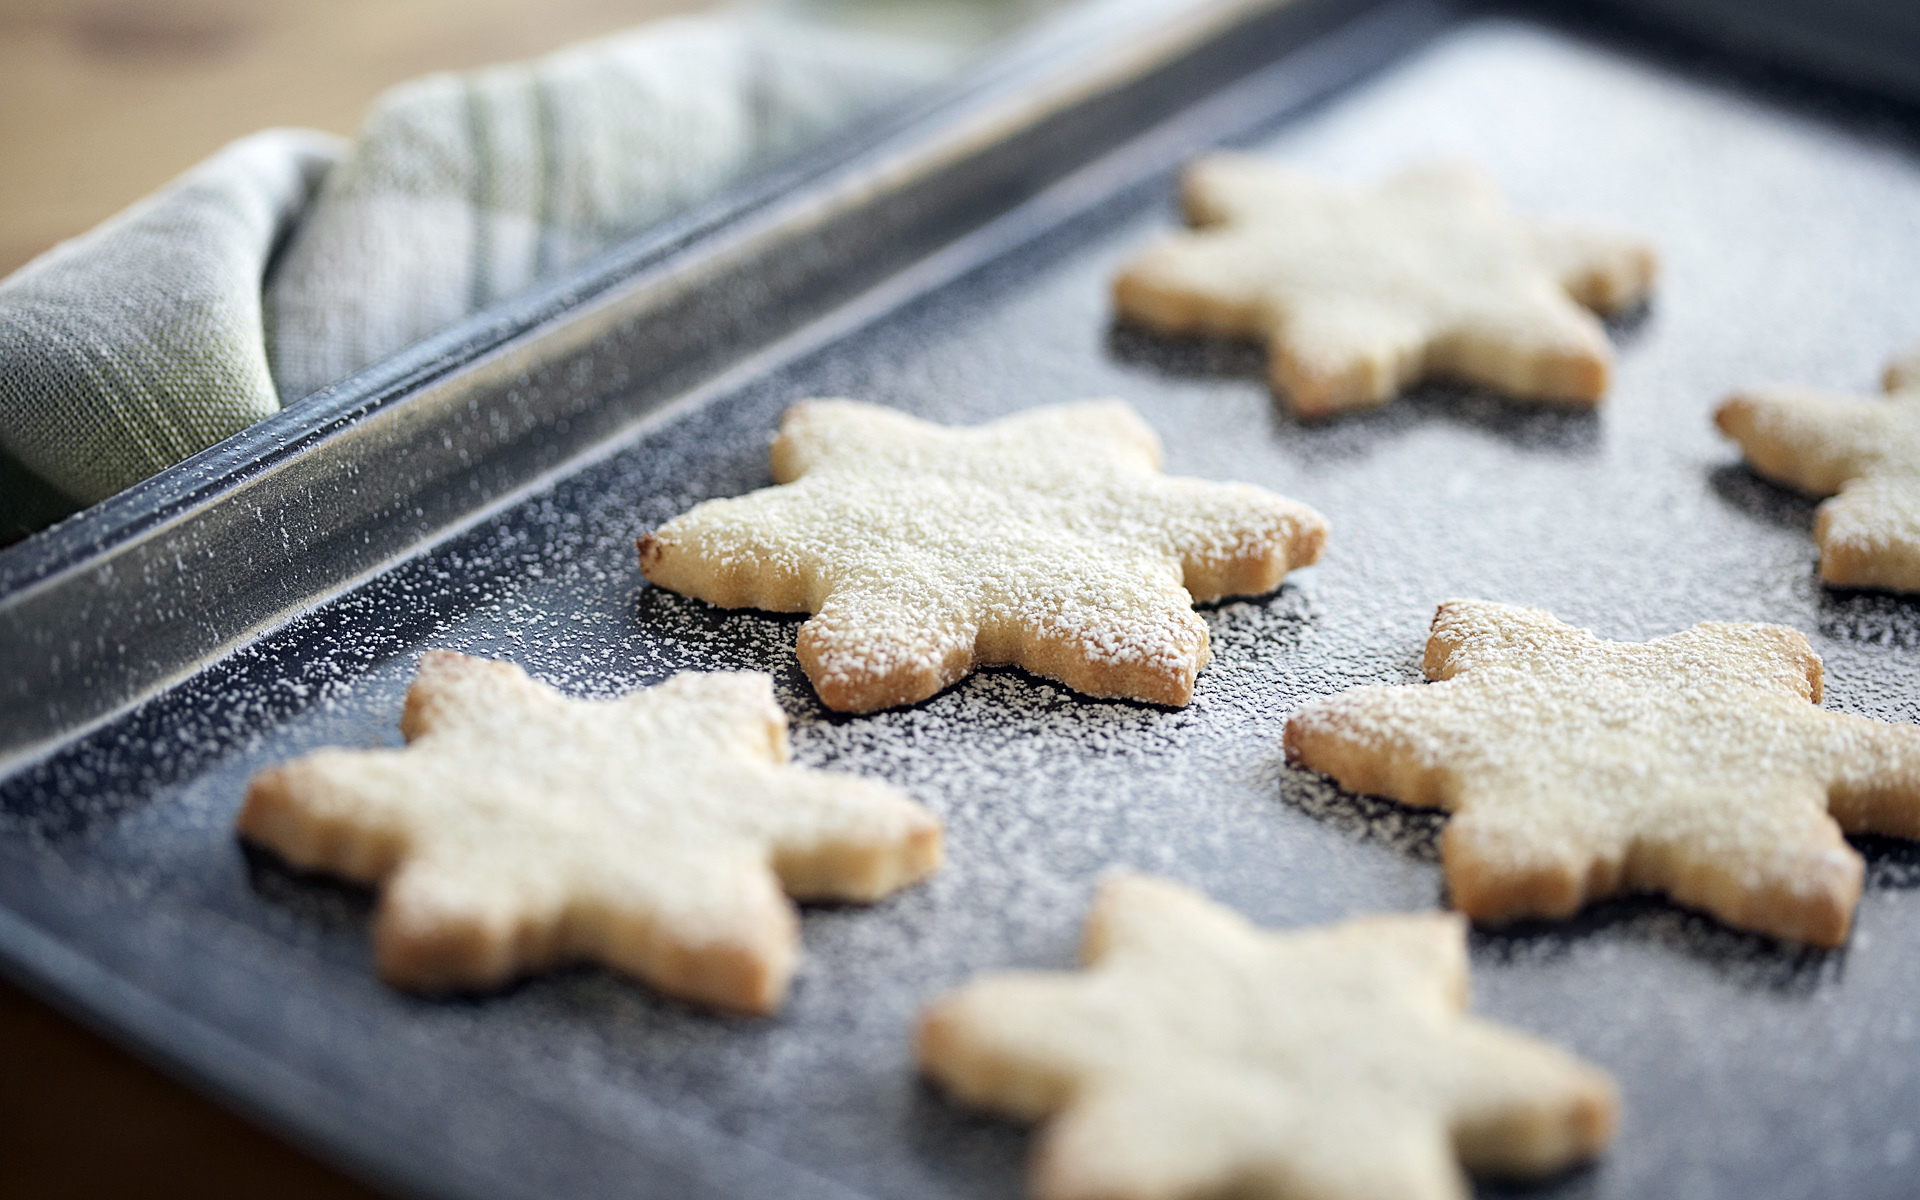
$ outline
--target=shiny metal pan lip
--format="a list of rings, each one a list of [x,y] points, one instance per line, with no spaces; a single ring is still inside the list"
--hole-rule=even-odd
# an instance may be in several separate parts
[[[1280,47],[1326,29],[1370,4],[1256,0],[1094,0],[1022,38],[888,124],[851,131],[807,157],[524,297],[491,310],[283,409],[281,413],[0,554],[0,708],[0,771],[36,758],[407,554],[482,517],[538,479],[601,446],[662,405],[876,285],[926,253],[1043,191],[1206,89],[1259,68]]]
[[[853,132],[836,145],[557,284],[317,394],[258,427],[0,556],[0,971],[138,1053],[316,1153],[401,1194],[453,1197],[596,1195],[849,1197],[866,1194],[704,1121],[669,1088],[620,1099],[621,1126],[577,1119],[562,1068],[546,1091],[495,1093],[506,1046],[533,997],[578,1026],[606,1017],[620,1035],[684,1018],[623,981],[582,971],[493,1001],[419,1003],[384,990],[362,961],[366,897],[293,874],[234,843],[228,829],[256,730],[221,731],[217,748],[169,758],[141,746],[246,671],[249,655],[319,653],[331,615],[398,574],[655,439],[674,450],[715,431],[752,459],[776,407],[765,382],[910,309],[937,325],[942,299],[1106,213],[1165,204],[1169,173],[1195,146],[1260,137],[1310,122],[1323,103],[1484,15],[1479,7],[1422,0],[1103,4],[990,60],[894,123]],[[1545,1033],[1574,1002],[1517,1000],[1556,960],[1605,951],[1655,958],[1679,999],[1704,1004],[1699,979],[1731,980],[1795,1018],[1840,980],[1889,992],[1888,957],[1914,978],[1887,893],[1869,939],[1835,955],[1792,955],[1681,912],[1626,904],[1552,933],[1479,933],[1474,952],[1483,1007],[1523,1012]],[[1333,860],[1369,862],[1390,884],[1370,902],[1433,907],[1427,862],[1401,846],[1434,824],[1295,776],[1281,777],[1260,801]],[[1498,442],[1509,466],[1581,469],[1598,438],[1595,421],[1519,417],[1493,403],[1442,395],[1313,439],[1396,438],[1443,425],[1461,454]],[[1012,1187],[1025,1134],[977,1122],[907,1089],[897,1121],[870,1136],[951,1138],[986,1166],[951,1189]],[[862,751],[860,729],[912,715],[851,720],[813,711],[802,679],[781,677],[804,757]],[[151,771],[178,811],[99,814],[70,790],[98,762],[131,779]],[[356,739],[389,736],[410,648],[369,650],[361,667],[382,710],[338,725]],[[1903,609],[1840,597],[1818,611],[1897,641],[1920,629]],[[1784,528],[1806,513],[1733,470],[1713,486]],[[1683,1187],[1622,1156],[1567,1188]],[[1606,37],[1610,19],[1539,4],[1515,10]],[[1920,856],[1869,846],[1871,872],[1920,878]],[[1133,377],[1144,401],[1193,382],[1151,364]],[[809,953],[843,931],[845,913],[808,914]],[[1628,1134],[1662,1120],[1654,1099],[1630,1093]],[[1296,591],[1270,601],[1283,619],[1323,617]],[[1883,1064],[1907,1097],[1920,1078],[1891,1051]],[[1064,965],[1077,910],[1043,944]],[[1775,554],[1799,553],[1805,531],[1771,529]],[[1184,716],[1101,708],[1117,724]],[[979,687],[1039,691],[1036,682],[996,674]],[[1246,380],[1209,372],[1207,403]],[[1594,1040],[1639,1035],[1599,1023],[1584,1027]],[[1239,619],[1228,605],[1207,616],[1230,635]],[[1164,424],[1173,456],[1199,444]],[[1278,422],[1262,393],[1242,414]],[[723,482],[754,487],[759,460]],[[670,621],[699,622],[645,591]],[[998,897],[957,915],[986,921]],[[942,979],[978,964],[940,961]],[[730,1024],[715,1046],[754,1034]],[[1685,79],[1686,51],[1662,62]],[[1916,699],[1896,680],[1889,705]]]

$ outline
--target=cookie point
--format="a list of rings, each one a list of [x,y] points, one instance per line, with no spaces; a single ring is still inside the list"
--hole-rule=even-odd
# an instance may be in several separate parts
[[[1555,371],[1548,387],[1555,395],[1580,406],[1597,407],[1603,403],[1613,381],[1614,367],[1611,347],[1604,347],[1592,356],[1576,356],[1568,360]]]
[[[1805,902],[1793,921],[1783,922],[1773,932],[1778,936],[1826,949],[1837,949],[1847,944],[1864,879],[1864,859],[1848,847],[1829,856],[1825,885],[1816,896]],[[1764,927],[1762,921],[1749,922],[1757,927]]]
[[[1320,561],[1330,534],[1330,524],[1324,516],[1316,511],[1308,510],[1307,517],[1300,522],[1288,558],[1288,569],[1313,565]]]
[[[484,661],[450,649],[442,648],[434,648],[423,652],[418,661],[417,671],[421,673],[457,670],[474,661]]]
[[[914,1023],[911,1040],[914,1060],[921,1071],[940,1078],[942,1064],[949,1058],[947,1051],[954,1038],[954,1022],[952,1010],[959,1001],[959,994],[949,993],[930,1002],[920,1011]]]
[[[1737,436],[1735,431],[1750,422],[1753,405],[1752,399],[1744,393],[1734,393],[1722,401],[1714,410],[1713,419],[1716,428],[1723,434],[1730,437]]]
[[[1158,891],[1177,890],[1178,885],[1134,868],[1118,867],[1104,873],[1097,884],[1096,899],[1103,899],[1135,893],[1148,894]]]
[[[643,572],[649,567],[656,566],[665,555],[665,546],[662,540],[653,533],[649,533],[636,540],[636,546]]]
[[[282,827],[292,800],[287,767],[277,766],[257,772],[249,782],[241,808],[236,818],[236,832],[242,837],[262,845],[277,848],[292,841]],[[295,861],[292,854],[280,851],[290,861]]]
[[[1282,742],[1285,761],[1292,765],[1299,765],[1303,754],[1303,743],[1307,735],[1301,717],[1301,713],[1297,711],[1288,717],[1283,728]]]
[[[1609,1075],[1596,1069],[1587,1074],[1585,1090],[1576,1099],[1568,1122],[1573,1142],[1573,1156],[1580,1160],[1589,1160],[1596,1157],[1611,1143],[1617,1130],[1620,1102],[1618,1085]]]
[[[944,828],[939,819],[928,811],[919,815],[908,837],[898,886],[929,878],[945,864]]]
[[[1141,913],[1120,954],[1087,956],[1083,972],[1013,972],[977,979],[926,1007],[916,1031],[915,1050],[923,1070],[956,1098],[1023,1121],[1052,1119],[1039,1136],[1028,1178],[1039,1200],[1106,1200],[1242,1192],[1280,1195],[1326,1157],[1328,1128],[1374,1131],[1418,1137],[1423,1148],[1414,1173],[1360,1171],[1346,1177],[1371,1186],[1336,1190],[1345,1195],[1464,1195],[1458,1163],[1499,1174],[1548,1176],[1598,1148],[1610,1133],[1612,1095],[1603,1072],[1548,1045],[1482,1021],[1464,1025],[1457,1003],[1435,1013],[1436,1023],[1409,1030],[1402,1019],[1405,1002],[1428,1003],[1436,973],[1466,975],[1464,938],[1451,953],[1436,954],[1425,916],[1364,918],[1337,926],[1282,932],[1260,929],[1235,911],[1168,881],[1123,875],[1104,880],[1084,936],[1092,943],[1115,917],[1103,907],[1115,890],[1158,889],[1168,902]],[[1235,1018],[1236,1060],[1229,1065],[1191,1013],[1222,999]],[[1355,1014],[1340,1035],[1294,1017],[1301,1012]],[[1487,1079],[1519,1075],[1435,1096],[1423,1083],[1433,1078]],[[1271,1007],[1247,1001],[1270,989],[1289,1002]],[[1366,1153],[1340,1139],[1331,1149]]]
[[[401,897],[390,888],[382,899],[374,924],[374,943],[377,971],[384,981],[397,989],[429,996],[489,990],[504,985],[519,973],[515,957],[483,922],[431,910],[415,902],[417,897]]]

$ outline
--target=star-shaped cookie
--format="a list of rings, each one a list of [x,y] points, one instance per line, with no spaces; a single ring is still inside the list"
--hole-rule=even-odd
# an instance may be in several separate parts
[[[1121,875],[1102,885],[1083,933],[1084,972],[1014,972],[984,977],[935,1002],[921,1017],[916,1044],[921,1067],[961,1101],[1024,1120],[1048,1120],[1035,1158],[1030,1187],[1037,1200],[1183,1200],[1234,1195],[1330,1200],[1465,1200],[1460,1164],[1477,1173],[1537,1179],[1597,1153],[1610,1139],[1618,1103],[1608,1076],[1552,1046],[1466,1015],[1467,963],[1464,921],[1452,915],[1375,916],[1307,930],[1270,933],[1183,887],[1150,877]]]
[[[1209,654],[1206,625],[1191,609],[1195,600],[1271,591],[1289,570],[1317,560],[1327,525],[1312,509],[1257,487],[1162,476],[1158,439],[1127,405],[1113,400],[1043,408],[970,429],[941,427],[884,408],[843,400],[810,400],[789,408],[771,452],[774,486],[741,497],[706,501],[638,541],[642,572],[655,584],[717,605],[815,613],[798,631],[797,657],[827,707],[863,713],[926,699],[982,664],[1013,663],[1091,695],[1184,705]]]
[[[1607,389],[1612,353],[1604,330],[1589,309],[1608,314],[1630,308],[1648,295],[1657,268],[1654,252],[1642,241],[1592,228],[1540,224],[1512,214],[1483,174],[1465,166],[1436,165],[1408,171],[1373,189],[1347,189],[1319,182],[1257,157],[1222,153],[1196,160],[1183,177],[1183,205],[1194,230],[1165,237],[1127,264],[1115,280],[1115,300],[1121,314],[1155,330],[1263,339],[1268,345],[1271,382],[1303,417],[1383,404],[1407,385],[1427,377],[1450,377],[1490,386],[1518,398],[1592,407]]]
[[[1831,496],[1816,511],[1821,579],[1833,585],[1920,591],[1920,352],[1887,368],[1884,398],[1859,397],[1810,389],[1779,388],[1737,394],[1721,404],[1714,417],[1719,428],[1740,444],[1750,465],[1763,476],[1818,496]]]
[[[1477,920],[1567,916],[1590,899],[1636,890],[1657,890],[1739,927],[1829,947],[1844,942],[1862,886],[1863,864],[1841,831],[1920,837],[1920,729],[1821,710],[1822,666],[1802,633],[1778,625],[1709,622],[1648,643],[1609,643],[1534,609],[1477,601],[1451,601],[1438,607],[1423,660],[1430,685],[1361,687],[1305,706],[1288,719],[1287,755],[1348,788],[1453,812],[1442,839],[1442,861],[1454,905]]]
[[[423,656],[402,717],[405,750],[322,750],[255,776],[238,820],[238,831],[304,869],[323,870],[382,888],[374,934],[381,973],[396,986],[423,991],[481,989],[567,961],[593,959],[631,973],[671,996],[743,1012],[766,1013],[778,1008],[799,955],[794,898],[867,902],[931,874],[941,861],[941,827],[929,811],[882,783],[788,765],[787,725],[767,675],[753,673],[684,674],[610,702],[570,700],[512,665],[435,650]]]

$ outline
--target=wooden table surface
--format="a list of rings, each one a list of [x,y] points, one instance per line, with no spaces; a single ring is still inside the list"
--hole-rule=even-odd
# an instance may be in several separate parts
[[[525,57],[708,0],[0,0],[0,276],[64,238],[82,232],[184,170],[231,139],[270,125],[303,125],[351,135],[370,99],[386,86],[425,72]],[[155,1199],[369,1200],[373,1193],[194,1094],[13,987],[0,982],[0,1196],[8,1200]]]
[[[0,272],[1,277],[56,242],[88,229],[235,138],[272,125],[300,125],[351,135],[371,98],[389,85],[423,73],[525,57],[674,11],[711,6],[712,0],[0,0]]]

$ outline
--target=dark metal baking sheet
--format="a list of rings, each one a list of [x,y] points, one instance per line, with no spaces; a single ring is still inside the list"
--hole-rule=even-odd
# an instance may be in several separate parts
[[[1102,156],[1154,123],[1372,5],[1366,0],[1085,0],[991,56],[959,81],[656,229],[572,274],[486,311],[288,407],[214,447],[0,554],[0,773],[184,680],[244,643],[430,542],[467,527],[621,437],[633,422],[790,336],[820,339],[820,321],[841,305]],[[1318,67],[1287,84],[1293,93],[1334,82],[1432,26],[1433,15],[1316,49]]]
[[[1619,16],[1642,19],[1718,47],[1755,65],[1782,65],[1816,74],[1833,85],[1898,99],[1908,105],[1920,103],[1920,7],[1907,0],[1601,0]]]
[[[1920,613],[1911,599],[1821,589],[1814,580],[1810,503],[1757,481],[1709,428],[1710,407],[1733,385],[1791,380],[1868,389],[1883,359],[1920,335],[1920,136],[1897,115],[1752,88],[1658,45],[1430,5],[1401,5],[1371,25],[1320,36],[1271,71],[1193,105],[768,356],[684,399],[478,525],[428,546],[0,783],[0,944],[11,970],[296,1137],[393,1187],[443,1196],[1011,1196],[1020,1193],[1026,1133],[955,1109],[912,1075],[905,1030],[920,1003],[980,969],[1069,965],[1088,889],[1114,864],[1182,878],[1272,926],[1442,904],[1434,816],[1348,795],[1284,763],[1278,733],[1291,706],[1354,684],[1412,680],[1432,605],[1457,594],[1539,604],[1609,637],[1644,639],[1705,619],[1779,620],[1807,631],[1826,660],[1830,708],[1920,721]],[[811,909],[803,922],[807,959],[786,1012],[770,1022],[711,1017],[596,969],[567,970],[483,999],[423,1002],[383,989],[370,971],[366,893],[294,874],[233,841],[230,821],[250,771],[320,745],[388,745],[414,655],[429,645],[509,657],[577,695],[610,694],[685,667],[755,667],[775,673],[802,761],[887,777],[943,813],[952,861],[932,882],[871,908]],[[795,619],[714,610],[643,585],[630,539],[696,501],[766,483],[765,441],[785,404],[811,394],[847,394],[958,423],[1085,396],[1123,395],[1162,433],[1171,472],[1260,483],[1314,504],[1334,523],[1327,559],[1267,597],[1206,607],[1216,654],[1184,711],[1087,700],[1014,670],[985,670],[924,705],[859,719],[823,712],[792,662]],[[1541,412],[1463,387],[1425,387],[1382,411],[1318,425],[1295,422],[1267,396],[1255,350],[1150,337],[1111,322],[1104,281],[1135,244],[1174,222],[1167,165],[1198,142],[1223,136],[1333,177],[1363,180],[1436,154],[1480,160],[1528,212],[1604,219],[1649,233],[1667,257],[1656,302],[1616,327],[1619,379],[1599,413]],[[1920,1169],[1920,857],[1912,843],[1862,840],[1870,875],[1850,945],[1824,954],[1737,933],[1656,900],[1602,904],[1572,921],[1474,935],[1478,1010],[1559,1041],[1618,1074],[1627,1102],[1621,1137],[1603,1160],[1541,1196],[1907,1196]],[[1426,45],[1372,75],[1353,42],[1389,47],[1413,31]]]

